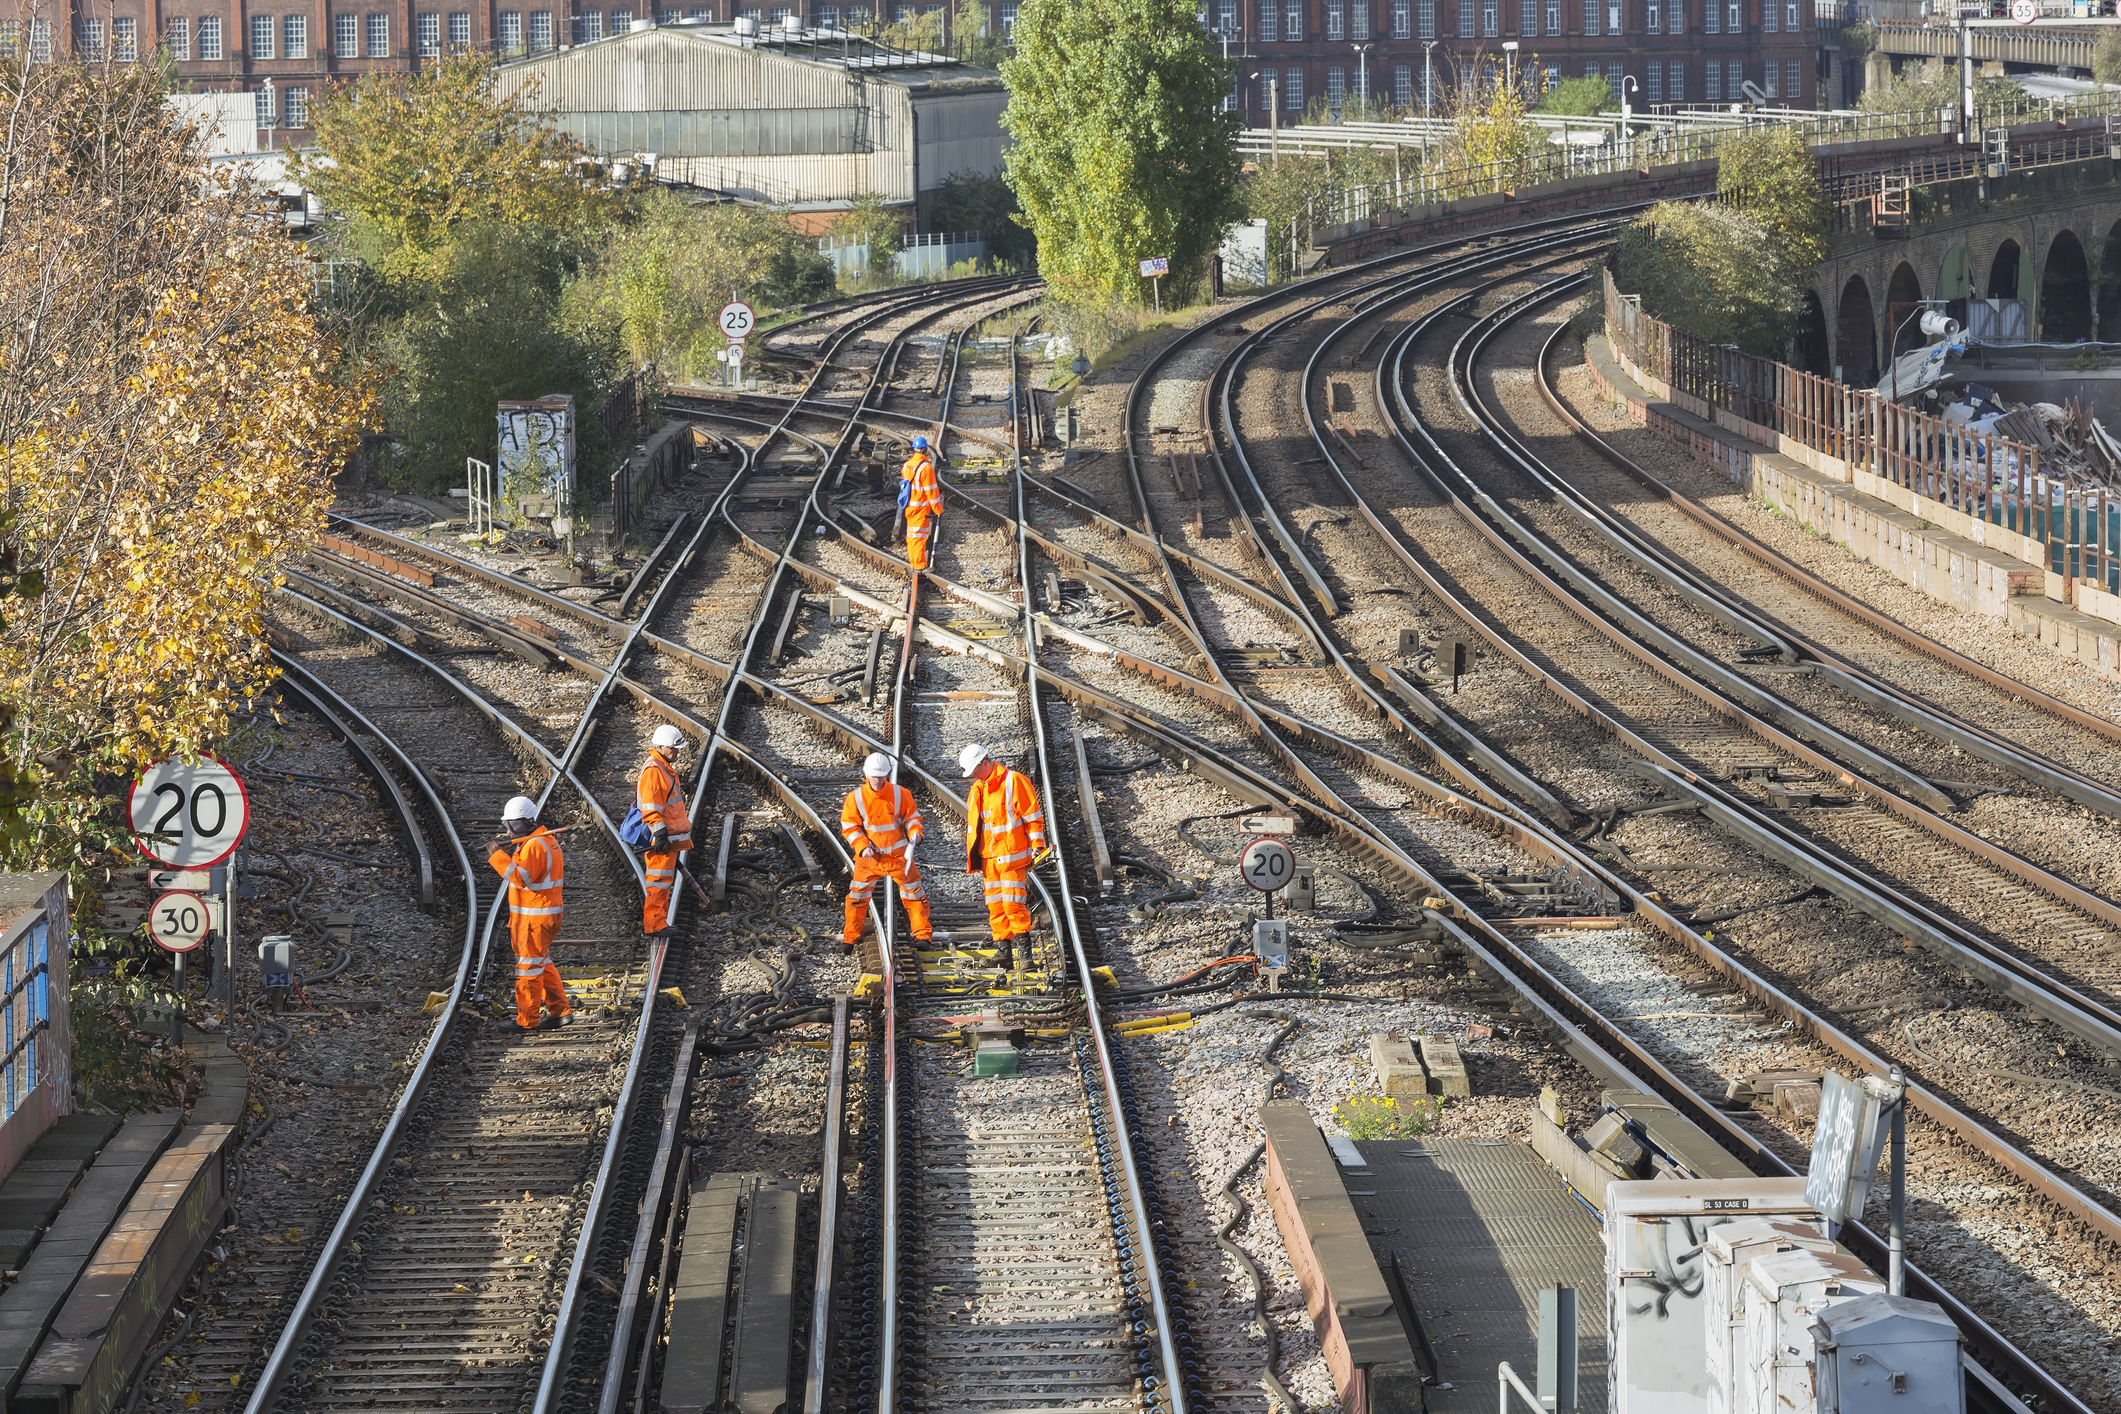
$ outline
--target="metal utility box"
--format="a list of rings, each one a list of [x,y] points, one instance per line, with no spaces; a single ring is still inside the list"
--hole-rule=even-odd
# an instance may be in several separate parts
[[[1744,1265],[1739,1290],[1740,1310],[1736,1312],[1740,1400],[1738,1414],[1816,1414],[1823,1406],[1818,1399],[1816,1326],[1832,1309],[1863,1296],[1884,1294],[1884,1282],[1849,1254],[1792,1250],[1755,1257]]]
[[[1707,1414],[1707,1340],[1704,1242],[1711,1231],[1728,1223],[1762,1217],[1815,1221],[1817,1216],[1806,1200],[1803,1177],[1738,1179],[1614,1181],[1606,1189],[1607,1300],[1610,1349],[1608,1408],[1619,1414]]]
[[[1841,1303],[1823,1314],[1817,1325],[1818,1414],[1901,1414],[1912,1407],[1928,1414],[1964,1414],[1965,1402],[1958,1329],[1936,1304],[1885,1294],[1869,1294]]]
[[[1741,1406],[1740,1371],[1735,1313],[1740,1303],[1740,1284],[1745,1265],[1757,1257],[1798,1250],[1820,1253],[1839,1253],[1845,1250],[1810,1225],[1790,1219],[1751,1218],[1724,1224],[1710,1232],[1704,1242],[1704,1284],[1707,1375],[1707,1407],[1710,1414],[1736,1414]]]

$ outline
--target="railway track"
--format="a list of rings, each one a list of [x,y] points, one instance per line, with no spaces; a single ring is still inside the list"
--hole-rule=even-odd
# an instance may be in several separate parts
[[[1600,242],[1596,226],[1568,222],[1486,250],[1421,251],[1274,293],[1173,342],[1130,389],[1121,496],[1030,475],[1016,453],[1028,436],[961,422],[964,325],[943,338],[928,386],[938,417],[884,407],[880,394],[908,346],[901,328],[854,387],[827,346],[803,396],[688,402],[688,414],[756,439],[709,513],[639,571],[640,615],[608,614],[457,560],[448,599],[470,622],[397,601],[401,624],[465,675],[399,641],[374,596],[303,610],[334,642],[397,666],[392,684],[348,682],[378,741],[415,740],[444,713],[483,760],[512,752],[589,825],[630,763],[628,721],[675,720],[709,746],[695,793],[696,821],[724,819],[723,854],[786,824],[812,890],[837,860],[832,813],[867,750],[890,754],[927,812],[940,948],[911,948],[887,899],[858,965],[884,979],[874,1014],[840,1012],[829,1051],[834,1090],[806,1286],[796,1388],[806,1410],[1204,1408],[1226,1403],[1258,1348],[1177,1308],[1226,1281],[1206,1213],[1160,1199],[1158,1156],[1094,985],[1110,855],[1172,840],[1161,825],[1122,819],[1092,842],[1093,773],[1185,762],[1187,810],[1294,804],[1322,867],[1382,928],[1432,941],[1513,994],[1538,1025],[1605,1084],[1658,1090],[1758,1172],[1785,1171],[1784,1147],[1704,1097],[1702,1071],[1592,995],[1564,958],[1513,918],[1621,915],[1858,1065],[1883,1067],[1876,1039],[1680,919],[1598,818],[1623,761],[1579,729],[1497,733],[1495,703],[1561,693],[1629,751],[1664,754],[1675,778],[1628,789],[1671,791],[1760,851],[1769,837],[1840,880],[1851,918],[1859,885],[1957,948],[1952,958],[2089,1045],[2112,1027],[2106,1001],[1800,834],[1693,756],[1710,739],[1762,754],[1760,733],[1729,734],[1733,703],[1706,707],[1704,736],[1653,739],[1617,708],[1667,711],[1686,700],[1667,659],[1651,699],[1590,690],[1564,665],[1533,654],[1420,529],[1476,514],[1450,478],[1482,436],[1478,343],[1536,305],[1515,265],[1549,269]],[[523,1404],[536,1366],[535,1408],[644,1407],[665,1368],[671,1265],[685,1222],[682,1162],[683,1026],[655,1015],[650,962],[616,948],[585,954],[647,1003],[638,1019],[615,1006],[573,1074],[612,1104],[551,1111],[584,1125],[572,1172],[599,1172],[594,1197],[518,1228],[538,1262],[511,1265],[466,1237],[460,1274],[480,1280],[422,1350],[425,1395],[357,1368],[389,1333],[307,1293],[289,1331],[316,1343],[272,1356],[251,1407],[269,1408],[293,1357],[337,1402]],[[1038,781],[1058,854],[1031,956],[983,954],[972,890],[946,864],[963,799],[936,767],[966,738],[998,743]],[[517,1091],[487,1086],[493,1125],[440,1128],[425,1060],[355,1198],[447,1204],[417,1236],[444,1246],[506,1206],[485,1167],[437,1157],[499,1147]],[[920,577],[859,529],[882,509],[850,469],[862,430],[886,446],[919,428],[967,447],[1007,448],[1012,472],[1001,487],[953,487],[944,554]],[[1937,718],[1983,766],[2094,809],[2106,785],[2085,758],[1969,720],[1871,673],[1863,685]],[[1935,775],[1840,718],[1809,721],[1776,750],[1894,797]],[[2077,1221],[2102,1232],[2112,1213],[1980,1117],[1923,1090],[1923,1111]],[[2017,1389],[2048,1411],[2084,1407],[1981,1316],[1917,1271],[1910,1291],[1943,1301],[1969,1336],[1985,1390]],[[975,1078],[940,1041],[993,989],[1000,1016],[1036,1033],[1011,1080]],[[1449,318],[1466,426],[1422,442],[1438,391],[1403,374],[1416,340]],[[1397,648],[1411,605],[1420,637],[1486,642],[1467,700],[1446,701]],[[496,726],[521,648],[585,685],[572,713]],[[1296,385],[1306,443],[1270,445],[1243,407],[1256,368]],[[327,1263],[383,1263],[418,1215],[369,1206],[369,1237],[334,1239]],[[1492,520],[1551,603],[1547,622],[1589,630],[1575,587]],[[1333,406],[1331,348],[1351,371],[1377,357],[1368,427]],[[525,601],[566,633],[541,649],[483,631]],[[514,766],[490,803],[452,778],[428,807],[468,824],[514,791]],[[426,1052],[436,1066],[504,1061],[451,1030],[452,1004]],[[1699,578],[1679,599],[1728,634],[1742,607]],[[2049,897],[2096,896],[2021,859],[2003,872]],[[1799,661],[1841,662],[1777,622],[1761,625]],[[524,1279],[493,1273],[528,1266],[550,1334],[522,1320]],[[441,564],[434,551],[362,531],[379,551]],[[665,1098],[665,1124],[626,1121],[649,1095]],[[1177,849],[1203,848],[1198,813],[1176,825]],[[847,598],[854,624],[821,624],[824,599]],[[1459,318],[1469,294],[1502,297],[1485,318]],[[1859,1227],[1850,1241],[1877,1264],[1883,1243]],[[625,856],[599,858],[617,898]],[[591,1298],[588,1270],[624,1281]],[[1008,390],[1027,405],[1013,352]],[[743,504],[746,480],[776,492]]]

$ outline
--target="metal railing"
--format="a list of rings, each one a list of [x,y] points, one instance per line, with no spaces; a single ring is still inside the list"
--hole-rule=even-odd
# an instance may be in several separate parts
[[[1608,272],[1603,275],[1606,331],[1616,351],[1634,367],[1667,385],[1675,401],[1702,417],[1725,411],[1761,430],[1759,440],[1794,442],[1820,456],[1890,482],[1915,496],[2042,544],[2044,568],[2069,582],[2088,581],[2109,593],[2121,593],[2121,499],[2104,486],[2077,485],[2042,470],[2038,448],[1894,403],[1873,389],[1862,389],[1686,333],[1645,313],[1637,295],[1622,295]]]

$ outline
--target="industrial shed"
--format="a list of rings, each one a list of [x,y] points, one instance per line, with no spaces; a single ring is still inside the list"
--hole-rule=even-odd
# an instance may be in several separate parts
[[[505,63],[498,72],[504,91],[535,85],[531,100],[605,160],[653,153],[657,178],[742,199],[819,213],[845,209],[858,195],[873,194],[888,202],[915,205],[923,222],[933,193],[953,173],[997,174],[1006,140],[998,122],[1007,97],[998,74],[936,55],[895,50],[831,30],[773,30],[764,35],[740,33],[736,26],[688,22],[658,26],[639,22],[626,34]]]

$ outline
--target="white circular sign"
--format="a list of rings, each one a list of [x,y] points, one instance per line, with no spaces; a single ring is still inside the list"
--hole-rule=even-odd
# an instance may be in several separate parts
[[[2010,8],[2010,17],[2015,21],[2022,24],[2032,23],[2039,18],[2040,10],[2038,0],[2012,0]]]
[[[130,799],[130,822],[137,846],[149,858],[171,869],[201,869],[220,863],[233,853],[247,831],[249,804],[244,784],[226,764],[210,756],[191,764],[168,758],[151,766],[133,786]]]
[[[731,363],[741,363],[744,358],[744,347],[740,344],[730,346],[727,350],[727,360]]]
[[[722,307],[718,317],[718,326],[726,338],[740,341],[748,338],[755,326],[755,317],[752,308],[746,303],[733,301]]]
[[[1271,893],[1285,887],[1294,877],[1294,856],[1288,846],[1278,839],[1265,838],[1253,841],[1240,855],[1239,868],[1241,876],[1248,885],[1262,892]]]
[[[149,929],[154,941],[166,950],[175,953],[189,952],[202,944],[209,930],[208,913],[204,900],[194,893],[173,891],[159,895],[149,912]]]

